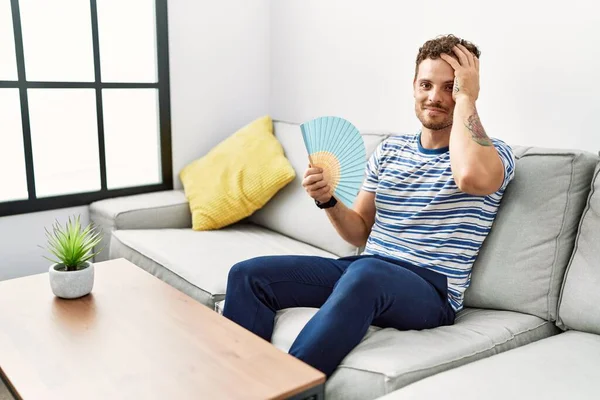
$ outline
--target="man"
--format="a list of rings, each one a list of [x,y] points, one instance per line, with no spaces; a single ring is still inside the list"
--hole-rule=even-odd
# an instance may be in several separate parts
[[[351,210],[336,200],[319,167],[309,167],[304,175],[303,186],[319,207],[324,209],[339,235],[354,246],[366,246],[362,255],[337,259],[308,256],[266,256],[238,263],[230,270],[224,312],[225,316],[270,342],[276,310],[292,307],[315,307],[320,309],[302,330],[288,352],[330,376],[345,356],[361,341],[370,325],[407,330],[418,330],[453,324],[456,312],[462,309],[464,291],[469,286],[472,265],[492,224],[505,189],[514,175],[514,159],[511,149],[501,141],[488,137],[477,114],[476,103],[479,92],[479,50],[472,44],[449,34],[426,42],[419,50],[413,84],[416,114],[423,126],[417,134],[391,137],[380,144],[367,163],[365,180]]]

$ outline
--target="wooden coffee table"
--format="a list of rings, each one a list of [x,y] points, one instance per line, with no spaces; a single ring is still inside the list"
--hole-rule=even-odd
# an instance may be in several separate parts
[[[47,273],[0,282],[0,374],[15,398],[28,399],[202,399],[323,399],[324,374],[276,348],[272,345],[127,261],[120,259],[96,264],[95,284],[91,294],[77,300],[65,300],[54,297],[51,291]]]

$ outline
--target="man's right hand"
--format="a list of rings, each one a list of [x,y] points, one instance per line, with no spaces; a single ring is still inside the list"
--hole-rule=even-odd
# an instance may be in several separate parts
[[[371,231],[375,218],[376,211],[375,206],[375,193],[361,190],[358,194],[354,202],[353,209],[347,208],[342,202],[338,202],[336,206],[326,209],[326,213],[339,235],[347,242],[357,247],[364,246]],[[323,173],[323,169],[318,167],[312,167],[310,163],[304,175],[302,185],[311,197],[321,203],[326,203],[332,198],[331,188]]]
[[[322,168],[308,166],[310,167],[306,170],[302,184],[309,196],[318,201],[322,203],[329,201],[332,195],[329,183],[324,179],[323,170]]]

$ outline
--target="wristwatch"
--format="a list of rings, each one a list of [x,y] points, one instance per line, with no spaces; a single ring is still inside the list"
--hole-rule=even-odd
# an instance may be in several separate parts
[[[337,200],[332,196],[329,201],[322,203],[316,200],[315,199],[315,204],[321,209],[331,208],[337,204]]]

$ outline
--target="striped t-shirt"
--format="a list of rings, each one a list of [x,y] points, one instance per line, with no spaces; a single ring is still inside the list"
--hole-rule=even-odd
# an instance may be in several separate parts
[[[374,254],[402,260],[418,266],[427,268],[446,276],[448,280],[449,302],[456,312],[463,308],[464,292],[470,283],[472,267],[483,241],[490,230],[505,189],[514,176],[515,161],[511,148],[500,140],[492,139],[504,166],[505,171],[503,184],[497,192],[487,196],[475,196],[460,191],[452,176],[449,148],[429,149],[422,148],[419,134],[394,136],[381,142],[368,161],[363,190],[375,193],[376,215],[374,224],[363,254]]]

